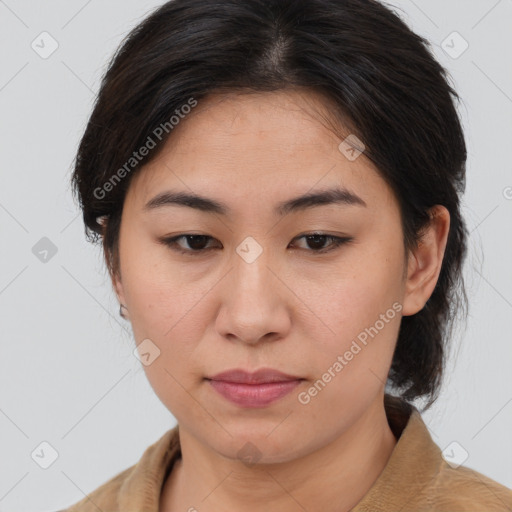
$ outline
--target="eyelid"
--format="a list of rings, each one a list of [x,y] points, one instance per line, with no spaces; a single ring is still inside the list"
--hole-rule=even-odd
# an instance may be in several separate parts
[[[170,237],[164,237],[158,240],[159,242],[176,252],[186,255],[195,256],[201,256],[216,248],[214,247],[209,247],[197,250],[188,249],[184,249],[177,245],[179,239],[185,239],[188,237],[203,237],[209,239],[208,241],[216,239],[208,235],[193,233],[184,233]],[[313,231],[304,233],[293,238],[292,242],[299,239],[314,236],[320,236],[333,241],[327,248],[316,250],[301,249],[314,255],[320,255],[328,253],[337,249],[341,246],[351,243],[355,238],[348,236],[332,235],[328,233],[320,231]]]
[[[313,250],[303,249],[307,252],[320,255],[335,251],[337,249],[341,246],[352,242],[354,238],[350,236],[334,235],[327,233],[319,231],[315,231],[311,232],[307,232],[296,237],[292,241],[313,236],[318,236],[325,237],[333,242],[326,248],[318,250]]]

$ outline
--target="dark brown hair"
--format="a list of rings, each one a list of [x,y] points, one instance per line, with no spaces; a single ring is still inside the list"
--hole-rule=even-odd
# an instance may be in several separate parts
[[[72,180],[83,214],[88,240],[102,240],[110,273],[118,272],[118,238],[124,198],[131,179],[141,166],[133,153],[152,142],[155,147],[140,162],[148,164],[172,133],[172,116],[183,117],[184,105],[199,102],[214,92],[271,91],[301,87],[321,94],[332,108],[332,116],[349,128],[366,145],[365,155],[371,159],[395,194],[400,207],[405,249],[414,249],[430,219],[430,207],[441,203],[450,213],[450,230],[438,283],[423,309],[414,315],[403,317],[387,384],[396,389],[405,400],[427,397],[426,410],[437,398],[455,316],[467,303],[461,269],[466,255],[467,231],[460,210],[460,196],[465,190],[466,149],[463,131],[455,106],[458,95],[450,84],[448,74],[432,55],[427,41],[410,30],[392,9],[375,0],[172,0],[159,7],[129,34],[113,58],[102,81],[95,106],[78,149]]]

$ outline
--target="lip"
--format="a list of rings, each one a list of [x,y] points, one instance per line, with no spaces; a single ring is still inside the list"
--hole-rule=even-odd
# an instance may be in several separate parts
[[[222,372],[206,379],[215,391],[238,406],[250,408],[265,407],[290,393],[303,379],[299,377],[286,374],[276,370],[268,368],[263,368],[251,373],[241,369],[235,369]]]
[[[249,372],[242,369],[234,369],[225,371],[208,378],[209,380],[220,381],[242,384],[259,384],[281,382],[301,380],[301,377],[290,375],[271,368],[262,368],[253,372]]]

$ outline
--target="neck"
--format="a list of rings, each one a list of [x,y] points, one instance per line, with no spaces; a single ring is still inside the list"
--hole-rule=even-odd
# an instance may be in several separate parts
[[[246,512],[261,511],[263,505],[269,510],[278,510],[282,512],[294,512],[308,510],[322,510],[326,512],[338,512],[349,511],[360,501],[376,480],[384,468],[397,442],[388,424],[382,397],[378,400],[346,431],[332,442],[300,458],[281,463],[256,465],[249,467],[238,460],[227,459],[206,447],[180,425],[180,441],[182,458],[177,460],[170,475],[163,487],[160,505],[161,512],[173,512],[177,510],[229,512],[240,510]]]

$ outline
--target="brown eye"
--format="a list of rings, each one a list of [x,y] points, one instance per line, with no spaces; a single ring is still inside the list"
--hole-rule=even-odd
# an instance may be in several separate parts
[[[314,233],[310,234],[306,234],[296,238],[296,240],[304,239],[308,247],[313,250],[309,252],[323,253],[328,252],[335,249],[343,244],[351,242],[354,239],[350,237],[339,237],[325,234],[321,233]],[[331,241],[331,244],[326,247],[325,246],[326,241]]]
[[[182,253],[191,254],[197,253],[200,254],[212,248],[206,248],[208,240],[213,240],[213,238],[209,236],[205,235],[200,235],[186,234],[160,240],[163,244],[172,248],[172,249]],[[184,247],[178,243],[182,238],[184,241],[189,247]]]
[[[215,248],[216,247],[208,247],[208,241],[215,240],[207,235],[184,234],[173,237],[160,239],[161,243],[182,254],[195,255],[200,255]],[[307,246],[306,248],[309,252],[321,254],[331,251],[344,244],[351,242],[354,238],[350,237],[340,237],[319,233],[311,233],[295,238],[295,240],[305,239]],[[180,241],[184,242],[186,246],[181,245]],[[327,246],[326,247],[326,242],[330,242]]]

